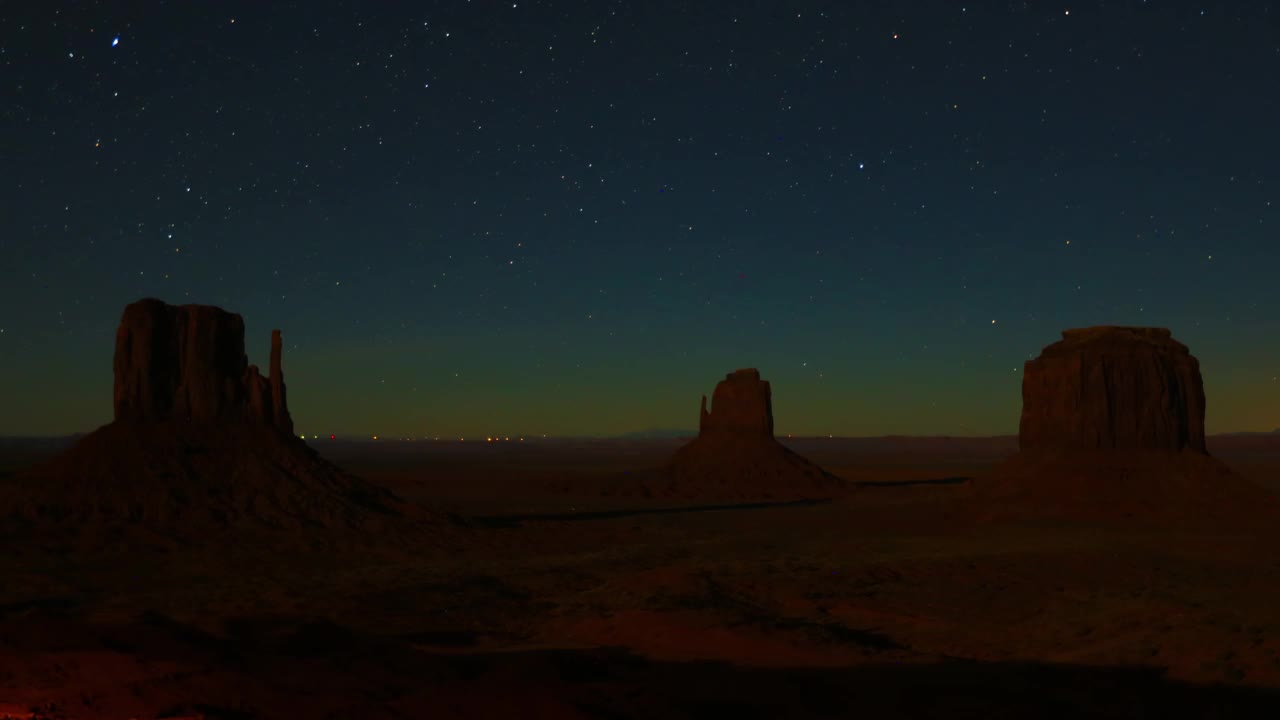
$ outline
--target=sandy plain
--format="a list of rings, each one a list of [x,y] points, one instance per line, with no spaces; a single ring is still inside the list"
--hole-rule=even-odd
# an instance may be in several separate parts
[[[1067,523],[977,523],[970,491],[986,471],[1015,449],[1015,437],[994,438],[790,438],[786,445],[855,485],[850,494],[831,501],[773,505],[689,505],[613,492],[664,462],[682,440],[548,440],[477,443],[311,441],[325,457],[403,497],[451,511],[463,524],[419,545],[337,540],[321,548],[285,547],[269,537],[212,537],[199,545],[6,537],[0,566],[0,718],[251,718],[1062,717],[1276,717],[1280,706],[1280,531],[1136,529]],[[1211,436],[1209,451],[1271,492],[1280,492],[1280,436]],[[0,445],[0,477],[58,451],[57,443],[8,441]]]

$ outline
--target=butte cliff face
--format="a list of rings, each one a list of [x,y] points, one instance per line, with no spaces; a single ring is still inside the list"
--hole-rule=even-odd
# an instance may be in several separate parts
[[[155,299],[146,299],[127,305],[117,331],[114,361],[114,415],[116,422],[205,422],[228,423],[246,422],[270,426],[292,436],[293,427],[287,406],[281,363],[281,331],[273,330],[269,376],[263,379],[257,367],[248,363],[244,345],[244,325],[242,317],[216,307],[195,305],[172,306]]]
[[[1185,448],[1205,453],[1204,423],[1205,398],[1198,361],[1167,329],[1104,326],[1063,331],[1063,339],[1045,348],[1037,359],[1026,362],[1022,389],[1023,405],[1018,437],[1021,451],[1119,449],[1180,451]]]
[[[770,386],[755,369],[741,369],[727,375],[715,388],[709,410],[706,396],[702,398],[698,437],[676,452],[661,480],[651,488],[651,495],[689,499],[732,501],[775,501],[830,497],[844,491],[846,483],[806,460],[775,440]]]
[[[769,383],[760,379],[760,375],[757,369],[740,369],[730,374],[714,388],[712,399],[713,412],[708,412],[706,395],[702,397],[699,428],[699,437],[751,440],[774,440],[771,391]]]
[[[1138,524],[1183,525],[1225,525],[1272,517],[1278,506],[1270,494],[1240,477],[1206,453],[1204,432],[1205,398],[1198,361],[1167,329],[1105,326],[1063,331],[1063,339],[1046,347],[1038,358],[1026,362],[1022,389],[1023,403],[1017,452],[974,486],[981,513],[990,517],[1031,516]]]
[[[350,475],[323,459],[292,433],[281,366],[281,335],[273,331],[269,375],[264,378],[245,356],[243,318],[215,307],[194,305],[174,306],[150,298],[127,306],[116,335],[114,421],[88,435],[53,461],[16,475],[0,492],[0,515],[12,521],[8,528],[41,527],[85,528],[126,525],[184,537],[204,538],[221,527],[283,530],[404,527],[410,519],[443,520],[443,514],[420,510],[384,489]]]

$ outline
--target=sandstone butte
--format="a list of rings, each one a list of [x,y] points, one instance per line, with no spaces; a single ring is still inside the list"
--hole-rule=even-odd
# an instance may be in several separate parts
[[[774,436],[771,388],[756,369],[741,369],[727,375],[715,388],[709,410],[706,396],[702,396],[698,437],[675,452],[653,494],[663,497],[734,501],[778,501],[827,498],[843,492],[848,485],[779,443]]]
[[[1039,357],[1026,362],[1022,380],[1022,409],[1019,428],[1019,451],[974,485],[980,513],[991,517],[1030,516],[1141,524],[1202,525],[1220,526],[1250,521],[1273,522],[1277,502],[1265,491],[1235,474],[1206,451],[1204,425],[1206,402],[1198,360],[1164,328],[1101,326],[1063,331],[1063,339],[1044,348]]]
[[[196,305],[172,306],[155,299],[146,299],[127,305],[117,331],[114,359],[114,417],[117,422],[149,422],[182,421],[264,424],[292,436],[293,427],[287,404],[281,363],[282,341],[279,329],[272,332],[269,376],[263,379],[257,367],[248,363],[244,345],[244,323],[242,317],[216,307]]]
[[[200,538],[217,528],[244,527],[272,530],[367,528],[409,520],[441,520],[443,516],[406,503],[389,491],[355,477],[323,459],[293,432],[282,369],[282,342],[279,330],[272,332],[269,376],[264,377],[246,360],[243,317],[216,307],[196,305],[172,306],[155,299],[145,299],[126,306],[116,336],[114,360],[114,421],[92,432],[52,461],[17,474],[6,483],[0,496],[0,515],[9,517],[11,529],[60,526],[80,529],[121,524]]]
[[[1168,328],[1101,327],[1065,330],[1062,340],[1046,347],[1037,358],[1027,362],[1023,376],[1019,445],[1021,450],[1109,449],[1192,450],[1205,453],[1205,397],[1198,361],[1183,344],[1173,339]]]

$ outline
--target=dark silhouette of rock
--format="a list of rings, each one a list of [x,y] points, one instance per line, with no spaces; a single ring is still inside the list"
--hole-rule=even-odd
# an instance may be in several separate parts
[[[8,484],[14,493],[5,499],[3,516],[41,526],[99,527],[125,523],[186,536],[208,537],[210,530],[229,528],[288,530],[377,526],[405,513],[405,503],[389,491],[356,478],[318,456],[303,440],[244,423],[113,422],[89,434],[54,460],[19,474]]]
[[[716,386],[713,395],[713,412],[708,412],[706,395],[702,396],[699,430],[699,436],[725,435],[745,438],[756,437],[772,439],[774,435],[771,400],[771,391],[769,383],[760,379],[758,369],[740,369],[730,374]]]
[[[715,388],[709,411],[706,396],[702,397],[698,437],[679,449],[663,473],[644,488],[649,495],[689,499],[727,501],[780,501],[831,497],[846,489],[847,484],[785,447],[775,439],[770,386],[755,369],[741,369],[727,375]]]
[[[1166,329],[1105,326],[1064,331],[1062,340],[1046,347],[1039,357],[1025,363],[1018,451],[973,485],[980,514],[988,518],[1033,517],[1122,524],[1222,528],[1273,524],[1280,516],[1280,505],[1267,491],[1242,478],[1206,452],[1204,432],[1205,397],[1198,362]]]
[[[269,381],[271,392],[271,404],[273,412],[273,425],[288,434],[293,435],[293,424],[287,408],[286,387],[284,382],[281,364],[282,348],[282,338],[280,329],[274,329],[272,333],[272,338],[269,373]]]
[[[1046,347],[1039,357],[1026,363],[1023,378],[1023,404],[1018,445],[1024,450],[1072,449],[1110,449],[1193,450],[1205,453],[1204,425],[1205,399],[1199,365],[1185,345],[1173,339],[1168,329],[1105,326],[1063,331],[1063,340]]]
[[[115,420],[159,421],[173,419],[218,419],[241,410],[244,402],[241,378],[244,372],[243,323],[241,318],[216,308],[199,306],[173,307],[153,298],[127,305],[117,332],[114,361],[115,379]]]
[[[281,331],[273,330],[270,379],[263,379],[256,366],[248,364],[244,343],[244,325],[242,317],[216,307],[196,305],[172,306],[155,299],[146,299],[127,305],[117,331],[115,359],[114,416],[117,421],[150,422],[165,421],[226,422],[247,421],[266,424],[291,435],[294,429],[287,407],[281,366]]]
[[[383,530],[452,518],[411,505],[385,489],[352,476],[323,459],[292,431],[281,367],[281,334],[273,331],[269,377],[264,378],[245,356],[243,318],[215,307],[194,305],[176,307],[148,298],[126,307],[116,337],[114,421],[86,436],[53,461],[14,475],[0,492],[0,517],[8,518],[10,530],[31,526],[83,528],[124,524],[184,537],[206,538],[216,528],[252,528],[276,530],[359,528]]]

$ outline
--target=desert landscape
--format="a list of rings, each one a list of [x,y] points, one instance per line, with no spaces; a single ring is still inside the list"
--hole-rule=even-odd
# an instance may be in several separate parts
[[[1279,2],[1078,0],[1068,3],[588,0],[55,3],[0,1],[0,622],[0,720],[357,720],[959,718],[1280,718],[1280,249]]]
[[[291,432],[278,330],[266,379],[246,360],[241,317],[215,308],[144,300],[126,307],[115,341],[115,421],[82,438],[4,441],[0,613],[0,718],[50,718],[910,717],[1266,717],[1280,708],[1280,514],[1280,434],[1203,436],[1204,395],[1195,358],[1164,329],[1105,328],[1071,331],[1026,366],[1019,437],[774,438],[771,386],[756,369],[731,371],[702,402],[698,437],[649,439],[303,440]]]

